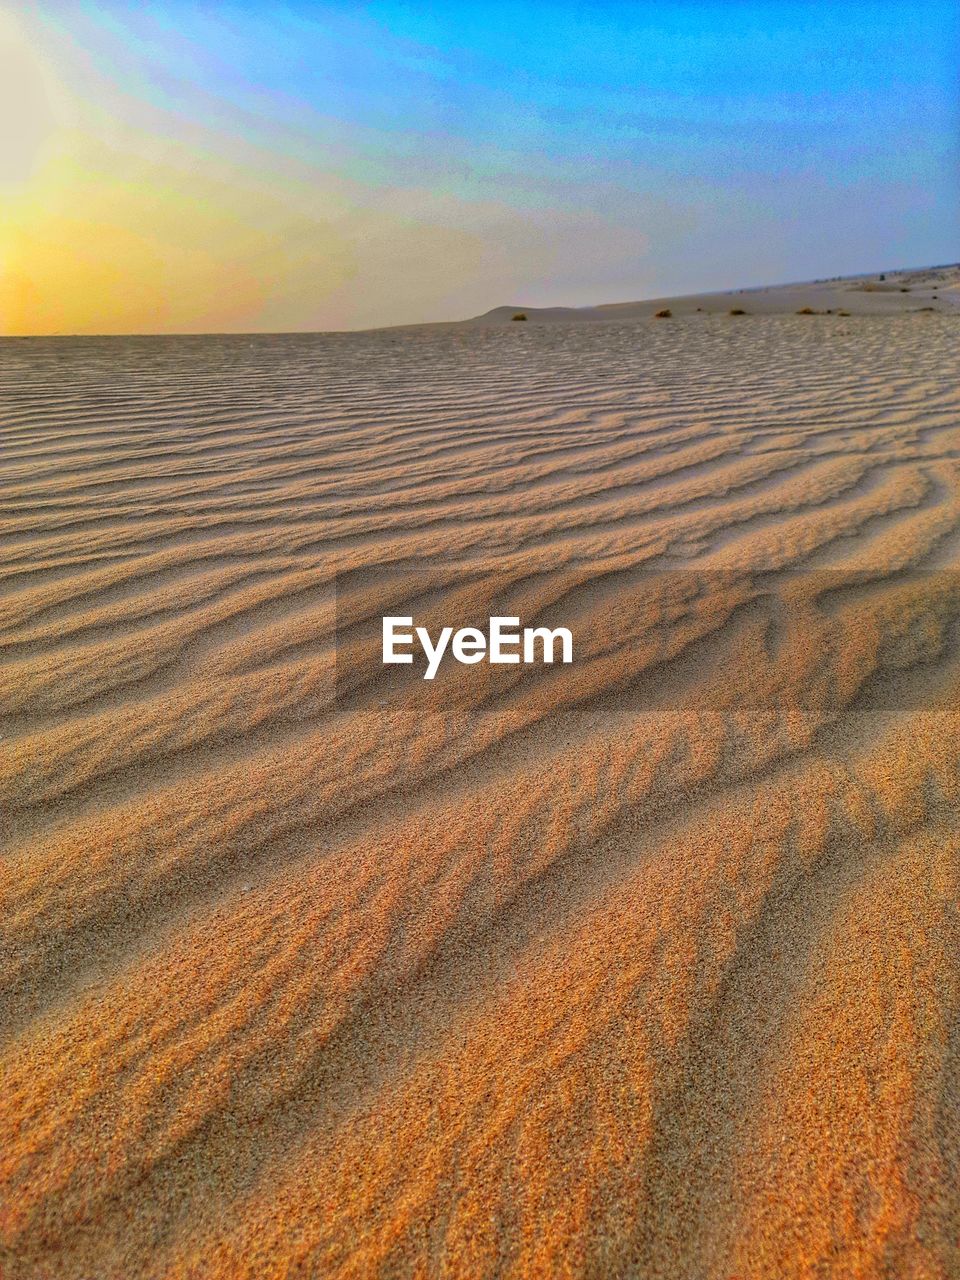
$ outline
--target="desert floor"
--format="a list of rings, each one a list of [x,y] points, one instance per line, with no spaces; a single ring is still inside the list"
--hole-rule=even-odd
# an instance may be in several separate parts
[[[0,883],[0,1275],[6,1280],[568,1277],[957,1277],[960,1263],[960,319],[916,310],[886,315],[685,315],[620,324],[482,325],[347,335],[0,342],[0,802],[5,850]],[[365,621],[412,597],[424,617],[509,600],[525,622],[570,620],[578,643],[573,665],[386,685],[368,663]]]

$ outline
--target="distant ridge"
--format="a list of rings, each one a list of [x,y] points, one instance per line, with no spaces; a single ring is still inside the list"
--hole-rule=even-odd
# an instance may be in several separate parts
[[[652,318],[658,311],[669,307],[674,317],[728,313],[734,306],[752,314],[791,314],[806,308],[818,313],[846,311],[852,315],[887,315],[921,310],[960,315],[960,263],[941,266],[895,270],[855,276],[786,284],[578,307],[537,307],[522,303],[498,306],[480,315],[450,324],[484,326],[511,323],[518,312],[526,315],[528,324],[559,324],[605,322],[624,322]]]

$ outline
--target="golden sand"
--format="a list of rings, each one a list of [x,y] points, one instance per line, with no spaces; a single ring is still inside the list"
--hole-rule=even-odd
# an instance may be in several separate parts
[[[305,337],[6,341],[0,347],[4,405],[0,449],[0,791],[5,849],[0,886],[0,1277],[75,1280],[325,1277],[706,1277],[950,1277],[960,1275],[960,648],[960,327],[954,317],[908,312],[875,317],[698,315],[642,324],[480,327]],[[479,599],[494,571],[526,620],[561,613],[584,639],[570,668],[524,670],[507,686],[479,676],[464,709],[415,686],[359,704],[333,698],[336,642],[426,570]],[[635,595],[637,569],[663,573],[660,593]]]

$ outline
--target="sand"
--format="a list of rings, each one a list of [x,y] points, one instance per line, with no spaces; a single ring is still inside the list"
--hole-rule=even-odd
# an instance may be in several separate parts
[[[960,269],[955,265],[874,273],[867,275],[751,288],[578,307],[535,307],[519,304],[498,307],[462,323],[472,325],[500,324],[522,313],[530,323],[624,322],[653,318],[661,309],[669,309],[675,317],[701,314],[729,314],[734,308],[752,315],[794,314],[805,310],[826,314],[847,313],[851,315],[898,315],[910,310],[952,315],[960,314]]]
[[[7,340],[0,344],[0,800],[5,848],[0,885],[0,1276],[56,1280],[325,1277],[944,1277],[960,1275],[960,713],[960,325],[896,292],[897,315],[693,314],[623,323],[470,325],[352,335]],[[570,618],[579,646],[573,665],[463,683],[384,685],[364,659],[366,621],[405,597],[431,616],[461,593],[471,609],[508,598],[525,620]]]

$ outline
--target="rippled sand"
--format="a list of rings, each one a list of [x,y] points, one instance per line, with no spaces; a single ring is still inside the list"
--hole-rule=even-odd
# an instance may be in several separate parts
[[[3,341],[0,447],[0,804],[5,842],[0,905],[0,1275],[7,1278],[552,1277],[947,1277],[960,1275],[960,714],[960,322],[916,313],[885,317],[709,316],[619,325],[482,327],[332,336]],[[579,649],[572,667],[523,671],[507,687],[479,675],[458,707],[445,687],[381,689],[343,655],[387,598],[418,591],[428,573],[483,604],[493,583],[525,619],[572,618]]]

